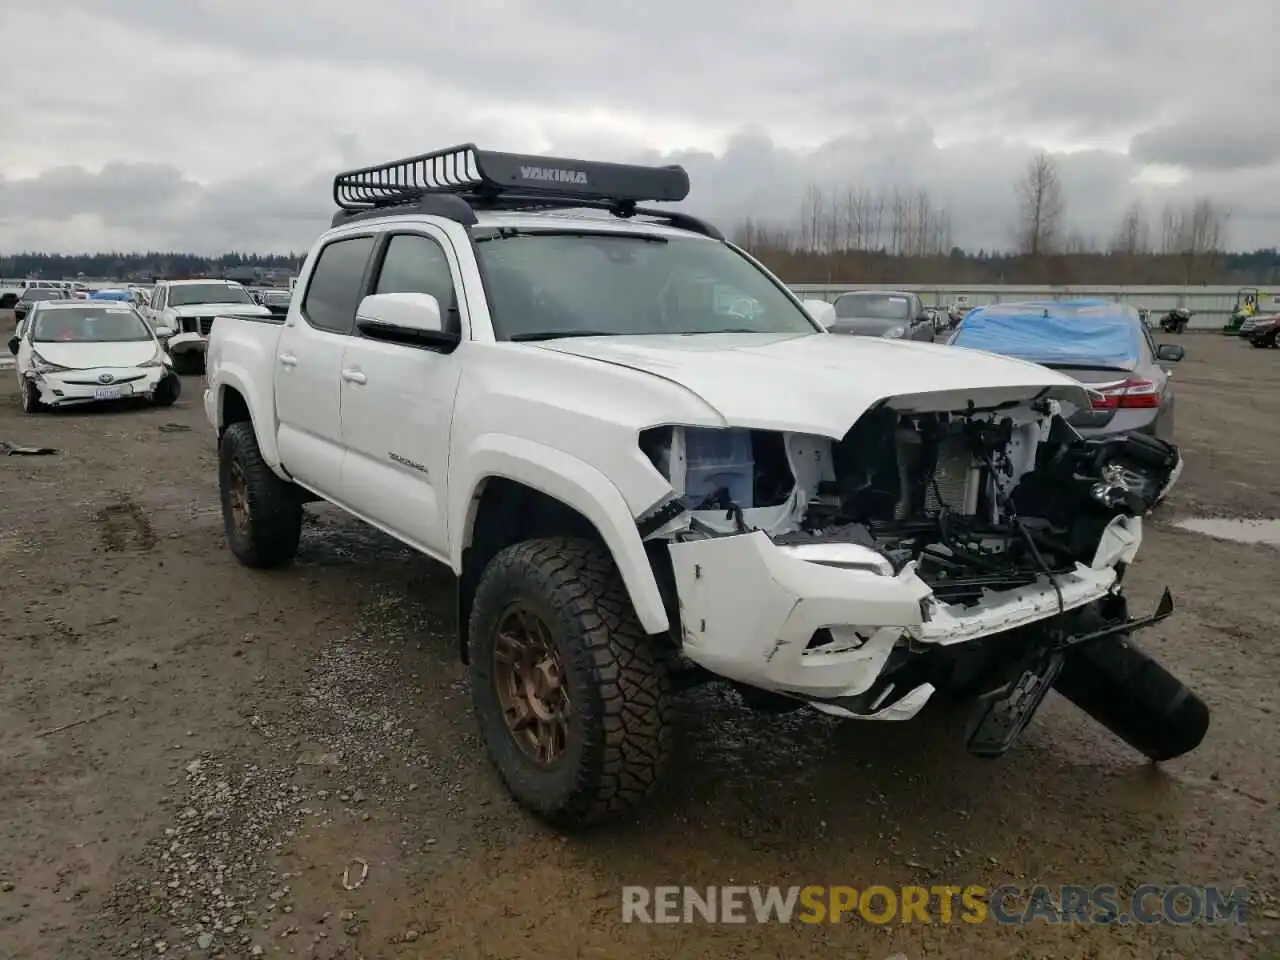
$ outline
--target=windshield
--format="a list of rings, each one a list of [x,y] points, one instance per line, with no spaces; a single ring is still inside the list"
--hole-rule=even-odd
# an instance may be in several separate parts
[[[46,288],[29,288],[20,298],[29,302],[36,301],[43,301],[64,299],[64,295],[61,290]]]
[[[89,306],[65,309],[47,308],[39,312],[31,335],[34,342],[139,342],[153,340],[152,333],[132,307],[113,306],[96,307]]]
[[[905,321],[908,317],[909,306],[907,297],[900,295],[870,293],[845,294],[836,300],[834,305],[837,318],[872,318],[888,320]]]
[[[747,332],[807,334],[820,332],[802,309],[764,273],[727,244],[698,238],[571,231],[504,231],[476,237],[476,247],[498,340],[517,340],[579,335],[624,335]]]
[[[169,287],[169,299],[168,303],[170,307],[204,304],[231,303],[249,303],[253,302],[244,288],[238,285],[216,282],[176,285]]]

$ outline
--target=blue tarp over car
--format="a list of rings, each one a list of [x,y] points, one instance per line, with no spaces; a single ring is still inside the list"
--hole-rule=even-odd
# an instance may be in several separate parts
[[[1103,300],[1075,300],[995,304],[976,308],[966,315],[950,341],[951,345],[984,351],[1044,364],[1058,365],[1101,366],[1131,369],[1141,360],[1142,322],[1133,308]]]

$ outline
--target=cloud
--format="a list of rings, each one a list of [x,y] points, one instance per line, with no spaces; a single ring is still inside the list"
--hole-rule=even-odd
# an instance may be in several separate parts
[[[1142,163],[1180,166],[1195,171],[1226,171],[1267,167],[1280,163],[1280,126],[1269,118],[1246,114],[1238,110],[1223,111],[1219,110],[1148,130],[1134,138],[1131,149],[1132,156]]]
[[[598,4],[580,0],[471,0],[442,13],[413,0],[369,0],[357,9],[336,0],[224,0],[174,4],[171,0],[8,0],[6,34],[57,37],[57,57],[0,64],[0,250],[146,248],[299,250],[307,247],[331,216],[330,178],[338,170],[467,140],[498,149],[687,164],[694,184],[688,207],[722,222],[792,216],[808,183],[921,190],[951,210],[956,242],[991,248],[1011,241],[1015,181],[1036,148],[1053,149],[1062,173],[1071,228],[1105,238],[1134,199],[1157,207],[1206,193],[1230,214],[1228,240],[1239,248],[1273,244],[1280,184],[1280,134],[1268,127],[1277,76],[1274,58],[1240,54],[1246,38],[1266,35],[1274,23],[1274,0],[1220,0],[1209,13],[1200,0],[1056,3],[1047,0],[914,0],[909,4],[676,0]],[[1163,181],[1150,175],[1156,166],[1172,168]]]

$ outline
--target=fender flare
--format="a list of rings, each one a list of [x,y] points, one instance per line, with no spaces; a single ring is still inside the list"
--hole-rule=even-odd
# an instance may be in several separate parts
[[[458,457],[465,466],[450,489],[448,529],[456,533],[451,538],[450,561],[456,573],[462,570],[462,551],[470,542],[481,487],[488,478],[500,477],[530,486],[578,511],[594,526],[612,555],[642,626],[650,634],[665,633],[670,626],[666,608],[632,513],[618,488],[595,467],[561,450],[515,436],[489,433],[479,438]]]
[[[263,459],[273,471],[286,480],[290,479],[282,468],[275,430],[263,430],[260,420],[264,399],[260,390],[254,386],[254,380],[241,368],[234,364],[224,363],[218,366],[215,387],[216,393],[215,428],[220,436],[225,424],[225,392],[227,388],[234,389],[244,397],[252,427]]]

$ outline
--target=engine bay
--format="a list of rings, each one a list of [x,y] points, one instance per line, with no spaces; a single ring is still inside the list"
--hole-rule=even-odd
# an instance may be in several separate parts
[[[1118,516],[1143,516],[1157,503],[1180,462],[1176,446],[1139,434],[1087,440],[1069,426],[1054,400],[1044,400],[997,409],[932,412],[899,411],[888,399],[863,414],[841,440],[764,431],[659,427],[641,435],[641,447],[671,484],[679,506],[655,535],[680,541],[763,531],[779,546],[803,551],[818,562],[865,567],[856,551],[872,551],[898,573],[910,562],[943,603],[976,604],[986,592],[1012,589],[1069,572],[1093,558],[1106,527]],[[853,560],[839,558],[840,545],[855,552]]]

